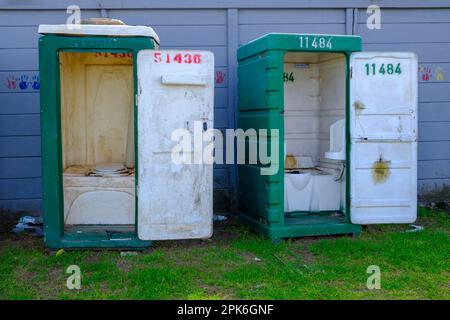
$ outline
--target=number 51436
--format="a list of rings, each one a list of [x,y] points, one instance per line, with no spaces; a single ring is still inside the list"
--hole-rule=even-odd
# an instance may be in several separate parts
[[[201,54],[183,53],[167,53],[155,52],[154,55],[154,62],[159,63],[177,63],[182,64],[180,63],[190,64],[192,63],[197,64],[201,63]]]

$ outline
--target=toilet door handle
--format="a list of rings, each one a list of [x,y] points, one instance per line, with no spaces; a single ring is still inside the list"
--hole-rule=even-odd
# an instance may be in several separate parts
[[[165,85],[179,85],[200,86],[206,86],[208,82],[208,78],[205,76],[201,75],[179,74],[165,74],[161,76],[161,83]]]

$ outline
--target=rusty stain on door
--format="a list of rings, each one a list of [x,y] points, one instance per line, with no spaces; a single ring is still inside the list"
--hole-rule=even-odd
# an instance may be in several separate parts
[[[376,184],[380,183],[384,183],[389,177],[391,172],[390,167],[390,161],[384,161],[382,157],[381,154],[379,159],[373,163],[372,168],[372,174],[373,180]]]

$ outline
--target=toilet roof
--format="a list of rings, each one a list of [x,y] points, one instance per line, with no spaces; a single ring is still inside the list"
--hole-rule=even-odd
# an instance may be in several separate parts
[[[159,37],[151,27],[143,26],[115,25],[105,25],[61,24],[57,25],[41,24],[38,29],[39,34],[54,34],[71,35],[84,36],[99,35],[103,36],[126,37],[140,36],[153,38],[159,45],[160,42]]]
[[[350,52],[361,51],[361,37],[354,35],[317,34],[283,33],[268,33],[243,45],[237,49],[237,53],[238,61],[269,50],[280,50],[292,52]]]

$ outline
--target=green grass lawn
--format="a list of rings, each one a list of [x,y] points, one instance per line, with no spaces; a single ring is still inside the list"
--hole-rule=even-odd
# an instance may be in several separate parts
[[[420,209],[418,224],[425,227],[423,231],[411,233],[403,232],[410,227],[406,225],[379,225],[364,228],[360,237],[331,237],[292,239],[275,244],[268,239],[251,232],[236,222],[217,224],[212,240],[205,241],[157,242],[154,247],[134,256],[122,256],[116,251],[71,251],[58,255],[43,248],[42,240],[25,235],[21,236],[2,234],[0,239],[0,299],[216,299],[436,299],[450,299],[450,270],[449,213]],[[81,267],[82,281],[81,290],[69,290],[66,286],[66,268],[73,263]],[[381,289],[369,290],[366,286],[368,275],[366,271],[369,265],[379,265],[381,272]]]

